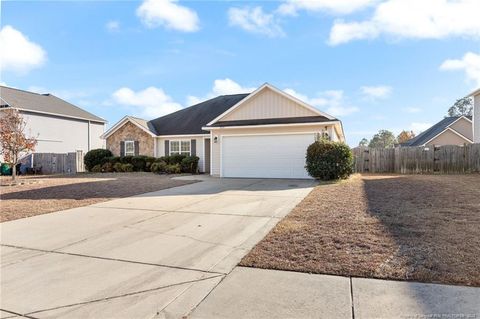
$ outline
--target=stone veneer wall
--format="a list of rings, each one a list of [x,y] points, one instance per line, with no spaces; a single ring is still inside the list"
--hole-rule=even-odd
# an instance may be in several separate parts
[[[127,122],[121,127],[106,139],[106,147],[116,156],[120,156],[120,142],[130,140],[139,142],[139,155],[154,156],[154,138],[150,135],[135,125],[130,122]]]

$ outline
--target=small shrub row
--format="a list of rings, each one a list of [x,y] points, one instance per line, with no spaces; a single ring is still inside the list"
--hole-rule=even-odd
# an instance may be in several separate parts
[[[196,156],[189,156],[177,154],[169,156],[165,156],[158,158],[147,156],[112,156],[112,154],[109,150],[100,149],[88,151],[84,158],[85,165],[88,171],[95,172],[103,172],[107,173],[112,172],[146,172],[175,174],[182,173],[198,173],[198,164],[199,158]]]

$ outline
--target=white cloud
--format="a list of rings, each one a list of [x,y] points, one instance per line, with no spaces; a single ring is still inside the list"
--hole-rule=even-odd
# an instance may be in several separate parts
[[[193,10],[187,7],[177,4],[178,0],[145,0],[136,11],[137,15],[146,26],[152,28],[160,26],[170,29],[186,32],[194,32],[199,30],[199,19],[197,13]]]
[[[407,107],[403,109],[406,113],[418,113],[422,111],[420,108],[414,107]]]
[[[178,103],[177,103],[160,88],[153,87],[149,87],[143,90],[136,92],[129,88],[123,87],[114,92],[112,95],[114,102],[128,107],[132,107],[132,110],[135,114],[148,119],[158,117],[180,110],[183,107]]]
[[[46,53],[41,46],[31,41],[19,31],[15,29],[12,26],[8,25],[3,27],[0,31],[0,70],[3,71],[9,70],[23,75],[32,69],[42,66],[46,60]]]
[[[339,20],[335,22],[331,30],[329,42],[332,46],[358,39],[372,39],[384,34],[399,38],[436,39],[455,36],[476,38],[480,37],[480,20],[477,15],[480,10],[480,0],[459,0],[455,1],[443,0],[387,0],[377,6],[373,15],[370,19],[359,22],[346,22]]]
[[[391,94],[393,89],[389,86],[384,85],[380,85],[378,86],[365,86],[361,87],[361,91],[364,96],[370,99],[379,99],[388,98]]]
[[[108,31],[110,32],[114,32],[119,30],[120,28],[120,23],[117,21],[112,20],[112,21],[107,22],[105,26]]]
[[[355,11],[365,8],[378,1],[376,0],[289,0],[282,4],[281,4],[277,10],[278,13],[284,15],[296,15],[299,10],[312,11],[326,11],[335,14],[349,14]]]
[[[208,99],[221,95],[237,94],[244,93],[250,93],[257,89],[254,87],[247,87],[243,86],[232,80],[228,78],[224,79],[218,79],[214,81],[211,92],[207,93],[204,97],[190,96],[187,97],[187,104],[192,105],[197,104]]]
[[[430,123],[414,122],[410,124],[410,130],[414,131],[417,135],[422,132],[431,127],[433,125]]]
[[[342,90],[330,90],[321,92],[314,98],[310,98],[303,94],[299,93],[292,89],[288,88],[283,91],[301,100],[333,116],[346,116],[359,111],[358,107],[349,105],[345,102],[344,93]]]
[[[440,67],[441,70],[448,71],[457,70],[464,71],[468,80],[471,80],[475,82],[477,86],[480,86],[480,54],[476,54],[472,52],[468,52],[460,59],[453,59],[447,60],[442,63]]]
[[[281,27],[278,23],[274,14],[270,14],[264,13],[261,7],[258,6],[253,8],[246,7],[242,8],[230,8],[228,12],[229,21],[230,25],[239,27],[249,32],[266,35],[266,36],[273,37],[284,36],[285,34]]]

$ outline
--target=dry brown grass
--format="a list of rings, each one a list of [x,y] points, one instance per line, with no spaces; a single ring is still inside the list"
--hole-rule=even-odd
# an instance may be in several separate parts
[[[318,186],[240,262],[244,266],[354,276],[480,286],[480,175],[423,175],[412,176],[356,175],[349,180],[338,183]]]
[[[113,199],[135,195],[192,183],[194,181],[186,181],[174,180],[167,176],[148,173],[113,173],[109,174],[86,174],[55,176],[29,176],[18,179],[25,184],[10,186],[0,186],[0,193],[1,198],[0,205],[1,212],[0,217],[1,222],[82,206],[93,204]],[[2,177],[2,185],[10,183],[10,177]]]

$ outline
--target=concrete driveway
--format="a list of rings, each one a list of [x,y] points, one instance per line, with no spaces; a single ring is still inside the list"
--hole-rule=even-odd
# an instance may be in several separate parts
[[[0,317],[7,318],[22,315],[32,318],[55,318],[59,317],[78,318],[180,318],[198,305],[221,280],[260,239],[284,216],[311,191],[316,182],[304,180],[205,179],[201,182],[142,195],[64,211],[8,222],[1,224],[1,278]]]

